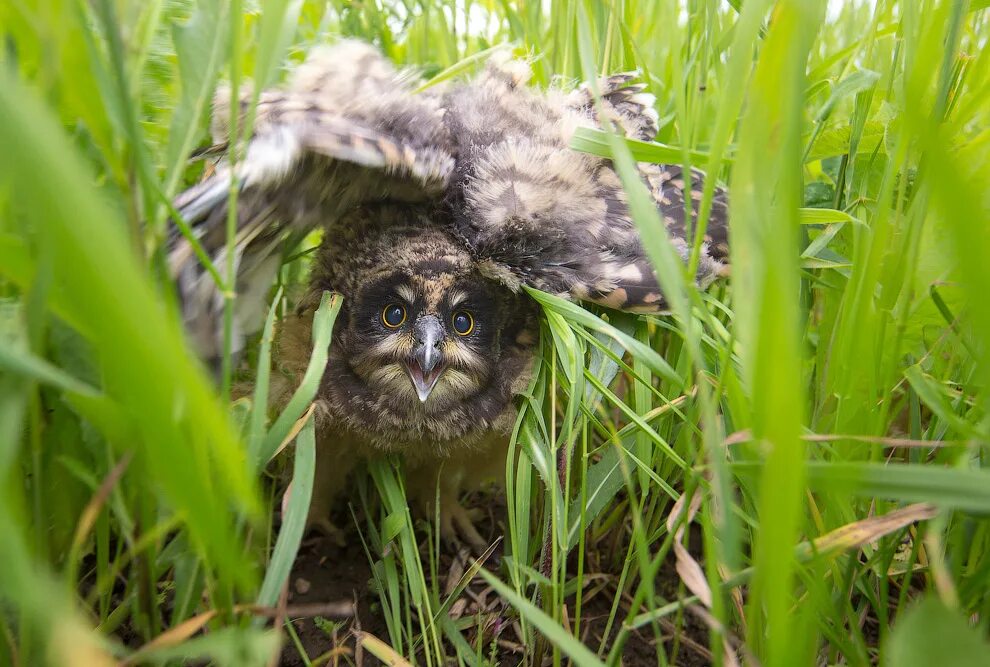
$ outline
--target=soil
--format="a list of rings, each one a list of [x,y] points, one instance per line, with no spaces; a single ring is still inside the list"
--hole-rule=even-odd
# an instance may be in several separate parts
[[[354,639],[350,629],[366,631],[377,637],[387,637],[384,619],[378,607],[377,597],[370,587],[371,567],[356,535],[343,546],[336,545],[330,538],[319,536],[308,540],[301,549],[291,574],[288,601],[290,607],[327,604],[352,605],[354,614],[351,618],[336,619],[320,616],[309,616],[292,619],[298,638],[310,661],[336,650],[340,656],[354,656]],[[305,665],[294,642],[287,641],[282,653],[280,664],[289,667]],[[326,618],[339,623],[338,633],[328,632],[317,625],[317,618]]]
[[[318,619],[310,612],[291,619],[300,645],[287,638],[279,664],[289,667],[306,665],[300,654],[300,646],[313,664],[371,665],[383,664],[355,643],[355,631],[367,633],[388,643],[388,634],[377,596],[370,586],[371,568],[355,528],[353,523],[343,529],[342,541],[311,535],[304,543],[291,575],[287,604],[289,610],[351,608],[352,616],[331,619],[329,613]],[[472,646],[478,645],[477,626],[483,627],[480,644],[486,647],[485,655],[503,665],[520,665],[525,647],[521,644],[514,612],[477,576],[449,611],[453,618],[478,620],[464,634]],[[675,626],[673,617],[654,628],[649,626],[631,634],[624,646],[622,664],[635,667],[658,664],[657,646],[658,636],[671,664],[692,667],[711,664],[707,628],[701,620],[686,613]],[[588,574],[583,592],[581,637],[584,644],[595,650],[601,645],[614,598],[616,577],[608,574]],[[458,580],[471,560],[465,548],[457,553],[443,553],[439,570],[446,579]],[[672,560],[662,570],[657,581],[657,594],[665,600],[672,600],[683,594]],[[503,524],[496,511],[492,520],[478,527],[483,536],[492,538],[502,534]],[[498,571],[499,554],[494,554],[485,565],[489,570]],[[618,630],[613,626],[605,646],[607,652]],[[572,598],[566,601],[568,612],[573,612],[576,601]],[[619,609],[615,626],[626,614],[628,609]],[[546,648],[545,664],[550,664],[550,648]],[[486,507],[492,508],[492,498],[486,498]]]
[[[334,538],[312,533],[305,538],[291,573],[285,604],[296,638],[286,637],[278,665],[299,667],[306,664],[376,666],[383,663],[357,645],[355,636],[359,631],[388,642],[389,636],[377,594],[371,587],[372,570],[354,523],[338,519],[343,532]],[[470,625],[464,634],[470,646],[485,646],[485,657],[500,665],[519,665],[527,651],[520,636],[516,613],[479,576],[475,578],[451,607],[449,615]],[[596,545],[589,546],[585,565],[580,634],[582,642],[591,649],[609,651],[616,636],[617,626],[628,613],[629,599],[624,597],[606,641],[601,641],[607,627],[617,583],[616,566],[606,563],[625,546],[608,536]],[[629,636],[623,648],[622,664],[631,667],[658,665],[658,640],[672,665],[695,667],[711,664],[706,624],[688,612],[680,618],[670,617],[655,627],[647,626]],[[504,499],[481,494],[466,505],[484,507],[489,515],[476,526],[483,536],[493,541],[504,534]],[[438,570],[444,578],[440,590],[450,590],[474,560],[467,549],[443,552]],[[671,558],[658,574],[656,594],[661,601],[672,601],[685,594]],[[115,631],[118,640],[135,649],[145,642],[127,622]],[[491,554],[484,567],[504,577],[500,571],[501,548]],[[573,595],[565,601],[567,619],[572,617],[577,603]],[[689,550],[697,557],[701,540],[690,539]],[[544,665],[552,664],[552,647],[544,647]],[[118,598],[124,594],[123,577],[114,588]],[[572,554],[569,573],[577,570],[576,555]],[[92,582],[87,580],[80,590],[84,596]],[[93,566],[91,555],[84,563]]]

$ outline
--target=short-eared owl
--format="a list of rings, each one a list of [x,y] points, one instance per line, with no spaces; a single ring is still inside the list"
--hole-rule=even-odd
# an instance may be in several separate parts
[[[609,160],[570,150],[569,142],[577,128],[609,125],[633,139],[652,140],[658,131],[653,99],[628,73],[599,80],[597,101],[587,85],[569,93],[528,88],[529,67],[521,61],[495,60],[472,81],[424,88],[413,72],[399,71],[367,44],[348,40],[313,53],[284,89],[261,92],[254,118],[254,134],[234,168],[221,161],[209,177],[180,196],[175,205],[209,253],[222,265],[230,178],[240,185],[237,236],[237,340],[260,327],[266,293],[285,250],[318,225],[326,230],[311,278],[311,290],[296,316],[283,323],[277,347],[281,370],[299,378],[309,356],[309,327],[318,294],[330,289],[345,297],[318,398],[320,454],[311,520],[323,520],[350,467],[361,457],[388,450],[404,455],[410,492],[428,502],[439,479],[442,525],[476,545],[480,540],[457,501],[458,491],[488,473],[491,463],[497,463],[514,420],[513,395],[525,385],[539,334],[536,307],[520,288],[525,285],[568,298],[636,312],[658,312],[663,306],[657,282],[629,213],[620,181]],[[222,296],[195,258],[187,240],[176,232],[171,239],[170,263],[179,288],[187,328],[207,360],[220,353]],[[701,174],[686,177],[679,166],[639,165],[680,255],[686,258],[685,198],[699,199]],[[719,274],[726,256],[726,196],[718,189],[696,280],[703,285]],[[232,107],[244,117],[251,91],[235,104],[221,91],[214,116],[215,152],[222,152]]]

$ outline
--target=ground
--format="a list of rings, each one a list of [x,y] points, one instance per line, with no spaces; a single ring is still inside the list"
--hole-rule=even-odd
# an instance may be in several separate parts
[[[325,536],[309,536],[300,551],[290,579],[288,606],[300,608],[338,603],[343,607],[350,603],[356,613],[348,618],[329,619],[301,616],[294,618],[293,625],[301,646],[313,664],[330,664],[346,655],[357,664],[372,665],[381,664],[366,651],[356,652],[354,630],[366,632],[388,642],[388,635],[377,597],[371,586],[371,568],[352,520],[349,525],[342,523],[343,545]],[[477,576],[451,608],[450,615],[460,618],[485,617],[486,633],[482,646],[491,647],[494,638],[497,663],[515,665],[522,658],[515,613]],[[678,629],[671,621],[661,624],[662,639],[673,664],[690,667],[710,664],[707,627],[698,619],[687,613]],[[600,645],[614,597],[617,576],[601,573],[588,573],[584,589],[582,641],[594,650]],[[654,633],[649,627],[644,632],[633,634],[625,646],[622,664],[632,666],[658,665]],[[466,550],[447,550],[442,556],[440,571],[445,578],[443,585],[448,591],[459,579],[472,558]],[[681,594],[672,558],[663,568],[657,580],[657,593],[668,601]],[[282,653],[281,664],[288,667],[305,665],[296,643],[288,639]],[[493,520],[479,527],[481,533],[494,539],[505,529],[498,511]],[[486,566],[493,571],[499,567],[496,553]],[[470,631],[467,638],[473,645],[474,637]],[[625,609],[620,609],[619,618],[625,617]],[[567,607],[574,609],[572,598]],[[489,636],[495,629],[498,636]]]

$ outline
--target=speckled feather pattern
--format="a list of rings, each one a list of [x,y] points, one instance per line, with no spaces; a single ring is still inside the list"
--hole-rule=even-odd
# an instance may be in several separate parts
[[[513,396],[525,387],[532,367],[538,332],[535,303],[481,276],[471,254],[442,226],[430,221],[425,210],[388,204],[364,206],[346,217],[352,228],[366,230],[364,234],[343,236],[320,247],[311,278],[310,291],[278,339],[277,356],[281,373],[293,388],[303,373],[309,358],[309,332],[313,311],[322,291],[333,290],[345,296],[327,368],[319,393],[318,414],[323,424],[379,450],[408,452],[443,457],[452,448],[478,446],[493,432],[506,437],[514,422]],[[487,335],[460,341],[453,338],[444,342],[444,353],[449,365],[429,401],[418,401],[403,370],[394,362],[407,356],[414,342],[401,332],[383,337],[365,314],[375,314],[398,295],[417,304],[422,313],[448,317],[455,303],[470,302],[479,327],[489,328]]]
[[[497,58],[471,81],[415,91],[421,81],[411,72],[398,70],[369,45],[345,40],[330,48],[317,48],[283,88],[259,93],[252,137],[235,169],[221,159],[207,178],[178,197],[174,204],[218,266],[224,266],[226,206],[232,180],[240,189],[234,263],[237,270],[233,352],[263,322],[266,292],[281,263],[281,253],[318,226],[325,235],[312,271],[309,291],[295,315],[282,321],[276,342],[272,400],[283,404],[297,385],[310,358],[312,314],[324,289],[344,296],[317,402],[320,451],[311,517],[325,515],[350,466],[361,456],[400,451],[406,459],[410,494],[432,499],[438,469],[441,507],[454,507],[459,489],[499,467],[516,416],[513,397],[525,388],[534,364],[539,332],[536,305],[520,288],[527,285],[568,298],[634,312],[661,312],[663,297],[629,212],[624,191],[610,161],[569,149],[576,128],[610,126],[632,138],[651,141],[658,131],[654,101],[632,72],[603,78],[593,87],[539,91],[527,85],[531,70],[524,61]],[[215,361],[221,354],[223,298],[181,234],[171,229],[169,258],[189,333],[206,359]],[[705,176],[696,170],[687,179],[679,166],[639,165],[678,254],[686,261],[691,243],[686,236],[686,202],[694,220]],[[409,326],[392,329],[381,324],[382,308],[399,302],[415,316],[435,318],[447,333],[438,345],[446,364],[427,400],[419,398],[408,370],[417,340]],[[696,280],[703,285],[723,273],[728,255],[726,193],[717,187]],[[205,155],[223,155],[233,107],[243,117],[254,92],[248,89],[234,105],[227,90],[217,92],[213,125],[215,145]],[[469,308],[476,324],[469,337],[451,334],[452,315]]]
[[[176,204],[210,254],[222,263],[228,182],[235,177],[242,187],[239,209],[238,292],[252,297],[238,300],[237,334],[258,329],[264,310],[256,305],[279,262],[271,258],[290,240],[321,224],[333,235],[360,232],[346,229],[349,211],[365,204],[386,201],[428,205],[426,215],[448,228],[467,248],[484,275],[515,291],[525,284],[566,297],[636,312],[661,312],[664,306],[655,275],[638,239],[618,177],[608,161],[567,148],[576,127],[601,127],[601,114],[628,136],[649,141],[658,129],[652,98],[630,72],[597,81],[601,103],[597,106],[587,84],[567,93],[558,89],[540,92],[526,85],[531,72],[525,61],[494,59],[473,81],[414,92],[419,80],[413,73],[397,70],[373,48],[361,42],[343,41],[335,46],[318,48],[294,74],[287,88],[260,93],[253,138],[234,174],[222,161],[213,175],[177,198]],[[169,261],[179,286],[187,325],[206,357],[219,352],[218,323],[223,300],[181,236],[173,232]],[[679,166],[641,164],[640,168],[679,253],[685,258],[692,241],[685,238],[685,198],[695,219],[704,176],[696,171],[686,180]],[[725,271],[727,216],[724,190],[717,188],[696,280],[703,286]],[[229,91],[218,92],[213,132],[218,143],[225,139],[230,112]],[[248,89],[239,103],[241,113],[253,93]]]

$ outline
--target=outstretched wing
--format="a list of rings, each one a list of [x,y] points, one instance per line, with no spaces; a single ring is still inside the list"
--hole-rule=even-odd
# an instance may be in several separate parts
[[[318,225],[332,226],[335,219],[363,203],[384,200],[418,201],[437,197],[443,192],[454,164],[439,98],[413,94],[416,78],[397,70],[368,44],[346,40],[330,48],[317,49],[296,71],[288,88],[261,92],[254,116],[253,135],[235,166],[220,161],[211,175],[176,198],[175,207],[221,272],[227,261],[225,256],[227,204],[232,181],[239,188],[235,253],[238,299],[235,311],[235,353],[244,335],[261,327],[265,294],[280,264],[282,249]],[[178,287],[186,326],[204,359],[217,359],[221,353],[223,294],[198,260],[187,238],[174,226],[169,236],[169,266]],[[228,90],[219,92],[212,127],[218,144],[206,153],[224,153],[232,104]],[[236,109],[243,123],[252,94],[249,89],[237,102]]]
[[[650,140],[657,134],[657,119],[652,98],[629,72],[599,81],[601,105],[597,106],[587,85],[568,95],[540,95],[522,85],[527,73],[517,61],[507,66],[497,62],[472,85],[452,93],[446,104],[461,132],[455,137],[460,155],[454,178],[463,187],[455,224],[476,253],[483,271],[514,289],[525,284],[556,294],[633,312],[661,312],[665,306],[653,268],[643,249],[637,229],[630,216],[624,189],[610,161],[571,150],[568,145],[576,127],[601,127],[600,109],[615,128],[632,138]],[[649,187],[678,254],[687,261],[694,238],[688,240],[686,202],[690,203],[692,222],[697,219],[704,175],[696,171],[686,179],[680,166],[640,164],[642,178]],[[727,256],[727,213],[725,192],[717,187],[696,278],[703,285],[724,273]]]

